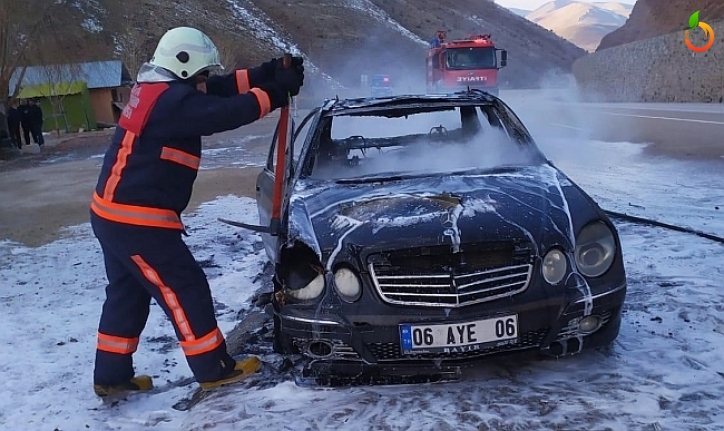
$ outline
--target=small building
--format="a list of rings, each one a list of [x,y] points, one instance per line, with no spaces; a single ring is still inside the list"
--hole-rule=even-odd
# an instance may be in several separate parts
[[[85,82],[94,116],[99,127],[106,126],[112,126],[116,124],[125,105],[128,100],[133,81],[127,69],[120,60],[111,60],[60,65],[30,66],[26,68],[20,88],[43,86],[47,88],[52,88],[62,83]],[[10,93],[12,95],[18,83],[21,70],[17,69],[13,73],[10,83]]]
[[[61,131],[74,132],[80,130],[93,130],[97,128],[97,124],[94,111],[91,105],[90,93],[84,81],[76,81],[74,82],[64,82],[53,84],[44,84],[23,87],[18,95],[17,99],[34,99],[38,101],[43,113],[44,120],[43,125],[43,131]]]

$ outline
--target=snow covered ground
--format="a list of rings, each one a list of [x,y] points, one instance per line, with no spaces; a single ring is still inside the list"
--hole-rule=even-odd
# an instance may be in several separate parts
[[[174,403],[191,392],[193,385],[150,395],[139,395],[113,406],[100,403],[91,390],[96,327],[102,302],[105,277],[99,248],[87,225],[71,227],[66,238],[33,250],[6,242],[0,244],[0,371],[0,430],[250,430],[263,429],[290,430],[703,430],[724,429],[724,294],[722,290],[724,246],[698,237],[629,223],[619,223],[630,286],[621,333],[613,347],[560,360],[517,357],[487,363],[466,373],[462,382],[429,385],[330,389],[305,388],[282,379],[266,385],[241,385],[204,400],[189,411],[173,410]],[[638,145],[589,142],[552,140],[539,142],[551,159],[606,208],[683,224],[723,236],[724,175],[712,165],[643,158]],[[209,203],[184,218],[192,233],[186,240],[209,275],[222,329],[227,334],[261,283],[257,276],[265,263],[258,236],[216,222],[220,216],[256,222],[253,200],[228,196]],[[154,306],[136,358],[137,372],[154,374],[159,385],[191,376],[171,328],[158,307]]]

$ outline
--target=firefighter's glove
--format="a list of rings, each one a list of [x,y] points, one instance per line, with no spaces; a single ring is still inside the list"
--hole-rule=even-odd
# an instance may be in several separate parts
[[[266,92],[269,98],[271,105],[271,109],[274,110],[281,107],[287,106],[289,102],[288,92],[280,85],[274,81],[270,81],[265,83],[258,86],[258,88]]]
[[[252,74],[256,77],[257,82],[262,83],[268,82],[274,80],[277,69],[282,67],[283,63],[283,58],[276,58],[261,64],[259,67],[253,69]],[[291,64],[292,68],[302,66],[303,64],[303,57],[292,57],[292,61]]]
[[[300,89],[304,81],[304,68],[300,63],[299,65],[293,66],[287,69],[280,67],[276,70],[273,82],[277,84],[290,95],[289,96],[293,97],[299,94]]]
[[[301,64],[286,69],[281,67],[281,63],[279,63],[279,68],[276,69],[274,79],[257,86],[268,94],[273,109],[286,106],[288,105],[290,96],[292,97],[298,95],[300,88],[303,84],[304,78],[304,69]]]

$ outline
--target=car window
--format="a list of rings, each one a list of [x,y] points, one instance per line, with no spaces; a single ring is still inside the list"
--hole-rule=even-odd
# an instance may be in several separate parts
[[[438,112],[412,113],[406,116],[388,118],[384,113],[373,116],[352,116],[338,115],[331,118],[331,133],[326,139],[322,135],[316,149],[311,177],[329,179],[346,179],[397,173],[412,174],[445,173],[531,163],[537,160],[530,149],[517,144],[500,126],[505,123],[491,106],[483,110],[471,106]]]
[[[266,168],[273,172],[276,168],[277,156],[277,149],[279,146],[279,127],[277,124],[277,128],[274,132],[274,138],[272,142],[271,148],[269,150],[269,155],[267,159]],[[297,122],[293,118],[289,125],[289,133],[287,137],[287,143],[291,142],[292,134],[292,127]],[[296,163],[298,157],[302,149],[302,144],[294,147],[294,162]],[[306,126],[308,127],[309,123]]]
[[[275,131],[269,153],[267,161],[266,169],[270,170],[270,171],[274,172],[275,167],[276,163],[277,137],[277,133]]]
[[[310,129],[314,121],[310,118],[305,124],[303,118],[298,121],[295,121],[295,126],[296,128],[294,132],[296,136],[294,144],[294,149],[293,160],[295,164],[297,163],[302,150],[306,139]]]

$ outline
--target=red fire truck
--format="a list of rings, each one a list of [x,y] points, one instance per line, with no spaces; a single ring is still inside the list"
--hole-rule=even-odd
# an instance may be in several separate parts
[[[471,35],[467,39],[446,41],[446,31],[438,31],[436,36],[430,43],[430,47],[427,52],[427,90],[432,93],[456,91],[474,87],[498,96],[498,70],[507,65],[507,51],[495,47],[490,34]],[[502,53],[498,61],[498,52]]]

